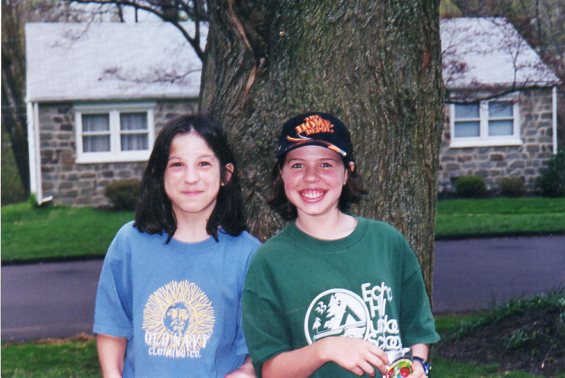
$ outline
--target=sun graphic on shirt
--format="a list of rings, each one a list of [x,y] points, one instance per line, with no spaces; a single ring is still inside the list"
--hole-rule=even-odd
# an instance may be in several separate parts
[[[148,354],[154,356],[160,356],[172,358],[200,358],[200,350],[205,347],[213,331],[215,320],[214,309],[211,302],[204,292],[194,283],[185,280],[180,282],[173,281],[155,291],[149,298],[145,306],[143,316],[143,329],[145,333],[145,343],[149,346]]]

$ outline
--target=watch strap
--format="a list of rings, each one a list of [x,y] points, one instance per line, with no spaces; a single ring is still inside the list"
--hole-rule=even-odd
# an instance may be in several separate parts
[[[425,375],[429,378],[430,377],[431,365],[430,363],[422,358],[417,356],[413,356],[411,360],[416,361],[420,363],[424,370]]]

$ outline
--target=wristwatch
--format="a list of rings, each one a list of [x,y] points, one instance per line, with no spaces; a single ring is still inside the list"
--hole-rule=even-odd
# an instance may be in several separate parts
[[[427,378],[430,378],[431,364],[422,358],[417,356],[413,356],[411,360],[419,362],[422,366],[425,374]]]

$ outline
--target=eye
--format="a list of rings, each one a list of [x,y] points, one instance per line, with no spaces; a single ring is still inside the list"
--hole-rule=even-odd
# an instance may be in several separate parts
[[[301,163],[293,163],[289,166],[294,169],[303,168],[303,164]]]
[[[172,168],[175,167],[181,167],[183,165],[182,162],[178,161],[172,161],[174,162],[170,162],[168,166]]]
[[[323,168],[332,168],[333,166],[333,164],[329,162],[323,162],[319,165]]]
[[[212,166],[212,163],[208,161],[200,161],[198,164],[198,166],[206,167],[207,166]]]

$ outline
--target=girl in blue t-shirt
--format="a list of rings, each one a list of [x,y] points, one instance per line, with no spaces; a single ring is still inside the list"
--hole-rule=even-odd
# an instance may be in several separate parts
[[[135,220],[123,226],[109,248],[101,274],[97,293],[94,326],[103,376],[127,376],[254,377],[241,327],[241,296],[247,266],[259,242],[246,232],[241,193],[233,154],[220,127],[206,116],[180,116],[166,124],[158,135],[142,179]]]

